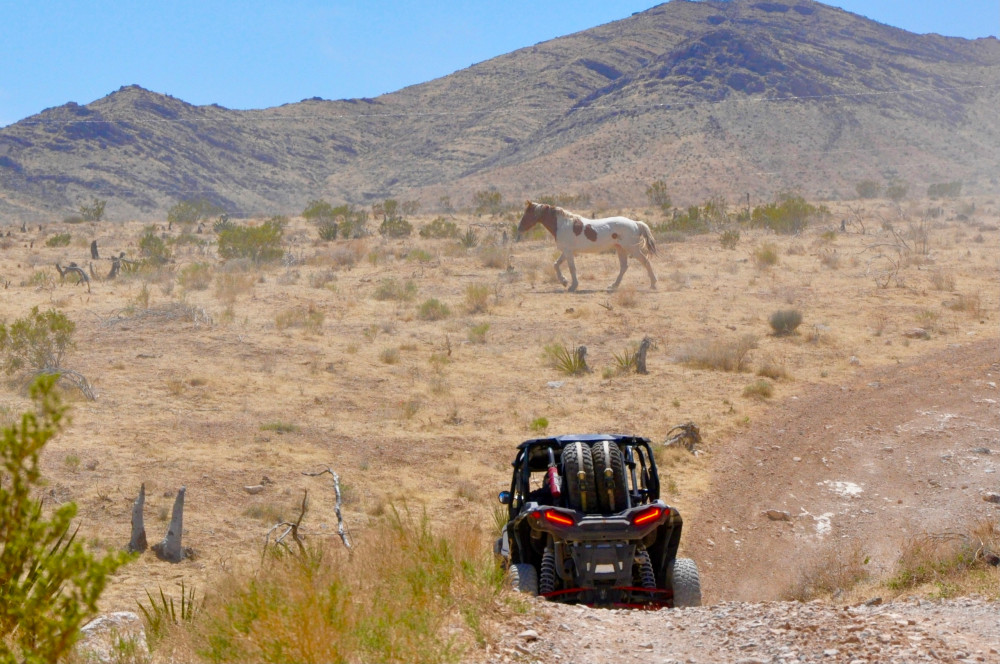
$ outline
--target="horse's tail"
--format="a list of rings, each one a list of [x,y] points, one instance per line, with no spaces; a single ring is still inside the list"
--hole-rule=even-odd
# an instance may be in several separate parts
[[[641,236],[643,240],[644,247],[650,255],[657,255],[656,245],[653,236],[649,227],[645,222],[637,221]]]

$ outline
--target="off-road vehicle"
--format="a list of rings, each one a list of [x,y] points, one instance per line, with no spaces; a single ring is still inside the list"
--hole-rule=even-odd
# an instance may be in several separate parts
[[[676,558],[683,522],[678,511],[660,500],[660,481],[648,438],[610,434],[584,434],[531,439],[518,445],[510,489],[499,494],[500,502],[507,506],[508,520],[493,548],[507,569],[509,583],[517,590],[557,601],[598,606],[683,607],[700,606],[701,594],[697,565],[689,558]]]

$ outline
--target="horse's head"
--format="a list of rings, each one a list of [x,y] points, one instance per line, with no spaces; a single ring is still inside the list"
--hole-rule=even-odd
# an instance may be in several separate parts
[[[519,241],[522,233],[527,232],[537,224],[541,223],[555,236],[555,210],[550,205],[534,203],[530,201],[526,201],[526,207],[517,229],[516,241]]]

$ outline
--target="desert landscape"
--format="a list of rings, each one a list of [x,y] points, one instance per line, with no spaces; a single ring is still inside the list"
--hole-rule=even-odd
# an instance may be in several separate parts
[[[86,634],[73,662],[331,661],[1000,662],[1000,392],[1000,210],[997,40],[909,33],[818,2],[673,1],[613,22],[530,46],[373,99],[310,99],[259,110],[197,105],[132,84],[83,105],[70,101],[0,128],[0,423],[9,428],[34,407],[27,388],[34,376],[53,371],[70,420],[43,449],[38,494],[46,514],[76,504],[77,541],[97,559],[130,544],[134,502],[144,486],[144,523],[149,545],[162,541],[183,487],[183,560],[168,563],[146,549],[112,573],[96,607],[104,622]],[[587,432],[632,433],[652,440],[666,500],[685,517],[681,553],[700,567],[703,607],[657,611],[603,610],[554,604],[512,593],[491,545],[507,516],[496,495],[508,487],[515,447],[528,438]],[[579,289],[570,293],[555,276],[556,244],[541,226],[517,238],[526,199],[558,205],[587,218],[627,215],[652,227],[656,289],[635,259],[614,291],[620,265],[614,253],[576,255]],[[698,433],[691,450],[664,444],[681,429]],[[0,646],[19,639],[9,618]]]
[[[979,366],[997,372],[997,243],[995,201],[947,201],[937,219],[923,219],[929,200],[897,205],[869,201],[833,206],[827,216],[794,236],[743,228],[734,247],[723,248],[719,232],[660,236],[654,261],[660,288],[650,291],[643,269],[634,261],[616,293],[605,290],[618,272],[614,254],[577,256],[580,292],[568,293],[554,278],[555,245],[547,234],[512,242],[516,210],[495,218],[455,215],[452,222],[475,240],[421,238],[418,231],[434,221],[416,218],[412,237],[321,241],[314,225],[299,217],[287,220],[280,260],[264,264],[219,258],[214,231],[133,223],[52,224],[4,232],[1,273],[5,283],[2,317],[8,324],[35,308],[63,312],[77,327],[62,366],[86,378],[95,398],[63,380],[73,423],[44,449],[45,501],[77,503],[82,535],[94,553],[123,548],[129,540],[131,505],[144,482],[149,542],[162,538],[178,488],[186,487],[183,542],[194,554],[179,564],[165,563],[148,552],[117,572],[100,602],[105,611],[132,610],[148,591],[184,584],[206,594],[226,574],[255,569],[271,525],[296,519],[306,489],[310,506],[301,526],[308,543],[340,548],[331,477],[303,475],[329,468],[339,474],[347,532],[359,539],[392,508],[424,512],[435,527],[459,523],[491,540],[497,492],[509,484],[509,465],[516,443],[538,435],[591,431],[637,433],[661,444],[674,426],[693,421],[702,433],[696,455],[663,448],[659,461],[668,486],[666,497],[686,518],[682,549],[701,564],[706,603],[792,598],[821,556],[844,549],[834,536],[844,524],[822,531],[773,491],[778,481],[843,482],[844,476],[815,467],[801,441],[835,427],[867,453],[886,446],[860,424],[884,407],[914,417],[909,397],[886,404],[850,386],[871,372],[906,367],[924,390],[934,385],[942,353],[977,349]],[[977,518],[996,518],[996,507],[977,494],[997,490],[995,476],[985,475],[965,485],[960,499],[895,532],[874,518],[852,533],[887,576],[908,537],[972,526]],[[140,257],[142,238],[152,232],[171,248],[169,262],[106,280],[112,260],[89,258],[92,240],[103,254]],[[765,528],[762,509],[790,510],[795,526],[776,542],[757,532],[740,548],[737,526],[750,509],[754,529]],[[965,403],[980,424],[982,454],[997,453],[996,398]],[[742,467],[754,448],[770,455],[773,447],[800,458],[773,474],[755,476]],[[588,372],[570,376],[552,362],[552,347],[587,347]],[[653,340],[645,376],[630,371],[618,360],[647,336]],[[819,393],[825,395],[797,431],[778,413]],[[768,322],[774,311],[800,311],[802,323],[790,334],[778,335]],[[16,379],[2,401],[8,419],[30,405]],[[55,270],[72,262],[87,266],[89,285]],[[984,395],[996,390],[995,380],[975,374]],[[656,223],[660,210],[627,211]],[[769,572],[760,555],[740,555],[749,548],[768,551]],[[46,239],[69,234],[68,246],[54,247]],[[719,353],[737,364],[714,364]]]

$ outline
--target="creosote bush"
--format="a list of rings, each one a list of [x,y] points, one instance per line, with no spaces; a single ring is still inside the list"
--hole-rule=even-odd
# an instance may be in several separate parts
[[[245,258],[256,264],[273,262],[281,259],[284,253],[281,244],[284,228],[286,221],[283,217],[275,217],[257,226],[235,226],[222,230],[218,236],[218,252],[220,257],[227,260]]]
[[[798,328],[802,321],[802,313],[795,309],[781,310],[772,313],[769,319],[769,323],[773,331],[776,336],[784,336],[792,334]]]

